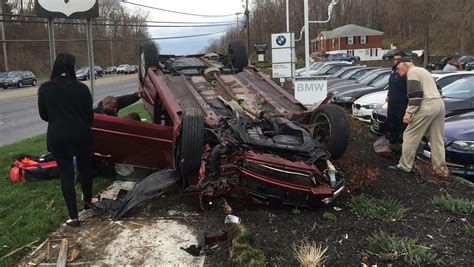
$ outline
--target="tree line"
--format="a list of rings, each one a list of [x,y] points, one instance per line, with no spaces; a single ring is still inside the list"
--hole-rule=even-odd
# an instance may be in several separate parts
[[[431,56],[437,56],[474,53],[472,30],[474,25],[472,18],[474,14],[474,0],[454,0],[450,1],[440,0],[340,0],[333,10],[333,16],[330,22],[326,24],[310,24],[310,38],[315,39],[321,30],[331,30],[347,24],[355,24],[384,32],[384,49],[390,48],[390,44],[396,44],[398,49],[409,50],[425,49]],[[271,33],[286,32],[286,0],[254,0],[251,5],[250,16],[250,27],[251,44],[258,43],[271,43],[270,37]],[[223,53],[229,41],[246,37],[245,24],[232,28],[222,37],[211,44],[207,49]],[[303,0],[290,0],[290,32],[295,32],[298,37],[304,23]],[[327,7],[331,0],[309,0],[309,7],[310,20],[325,20],[327,16]],[[304,53],[304,42],[297,42],[297,53],[300,58]]]
[[[146,39],[150,37],[146,27],[146,22],[149,14],[139,9],[128,9],[120,5],[120,1],[112,0],[99,0],[99,19],[93,19],[94,58],[95,64],[104,67],[122,64],[138,64],[138,53],[140,45]],[[5,40],[44,40],[40,42],[6,42],[8,65],[8,70],[31,70],[36,74],[42,76],[48,75],[50,71],[49,48],[49,43],[43,41],[48,39],[48,29],[47,20],[35,17],[35,0],[0,0],[3,8],[3,18],[5,33]],[[76,67],[88,65],[88,55],[86,38],[86,21],[74,19],[69,20],[61,19],[55,19],[54,31],[56,40],[56,53],[67,52],[76,56]],[[0,46],[0,71],[5,71],[4,56]],[[76,40],[69,43],[63,40]],[[9,16],[21,14],[26,16]]]

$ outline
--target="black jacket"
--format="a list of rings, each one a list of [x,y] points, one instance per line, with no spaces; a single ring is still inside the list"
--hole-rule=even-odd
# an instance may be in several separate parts
[[[140,99],[139,93],[137,92],[135,93],[134,93],[117,97],[118,106],[117,109],[117,113],[122,109],[136,102]],[[95,113],[103,114],[102,107],[102,101],[100,101],[98,105],[94,110]],[[118,116],[118,114],[107,114],[113,116]]]
[[[395,67],[393,67],[389,78],[388,99],[388,110],[394,111],[398,113],[404,113],[406,109],[408,104],[407,89],[407,81],[406,77],[399,76]]]
[[[92,133],[91,129],[93,120],[92,97],[88,88],[85,84],[79,82],[75,79],[67,77],[61,77],[49,81],[40,86],[38,93],[38,104],[40,116],[44,121],[48,122],[47,141],[48,149],[56,158],[64,158],[92,153]]]

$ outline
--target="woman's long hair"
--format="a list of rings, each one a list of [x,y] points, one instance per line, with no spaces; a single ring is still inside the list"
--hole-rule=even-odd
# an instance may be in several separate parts
[[[62,53],[57,56],[57,57],[54,64],[50,79],[52,80],[59,77],[65,72],[66,76],[71,78],[76,79],[75,70],[75,61],[76,61],[75,57],[71,54],[66,53]]]

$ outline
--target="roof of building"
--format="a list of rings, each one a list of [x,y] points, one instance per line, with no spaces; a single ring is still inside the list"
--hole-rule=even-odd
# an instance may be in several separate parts
[[[368,36],[381,35],[385,34],[383,32],[364,27],[353,24],[349,24],[335,29],[331,31],[321,31],[321,35],[322,33],[324,35],[326,39],[343,37],[356,36]]]

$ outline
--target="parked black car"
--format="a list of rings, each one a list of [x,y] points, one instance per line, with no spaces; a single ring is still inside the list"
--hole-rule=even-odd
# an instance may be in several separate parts
[[[395,53],[398,50],[393,49],[386,52],[386,53],[382,55],[382,59],[385,60],[389,60],[393,58]],[[404,51],[406,56],[411,58],[414,59],[418,58],[418,55],[416,53]]]
[[[474,110],[474,77],[469,77],[467,78],[460,79],[442,88],[442,92],[443,98],[445,105],[446,111],[446,117],[464,113]],[[383,134],[387,132],[385,122],[387,115],[387,109],[386,105],[385,105],[374,110],[372,114],[372,123],[371,130],[378,134]]]
[[[474,112],[466,113],[446,118],[445,123],[445,142],[446,160],[448,167],[453,174],[463,177],[474,183]],[[431,158],[431,149],[430,144],[425,137],[421,143],[422,147],[418,154],[418,158],[425,161],[429,161]]]
[[[461,57],[459,56],[452,56],[448,57],[445,57],[441,59],[441,60],[437,62],[429,63],[426,67],[426,69],[430,71],[437,70],[443,70],[447,63],[450,59],[458,60]]]
[[[343,74],[340,78],[329,79],[327,83],[328,88],[330,88],[343,84],[352,83],[370,71],[372,71],[379,68],[371,67],[361,67],[363,68],[352,69]]]
[[[333,95],[331,102],[335,104],[339,105],[345,108],[352,108],[352,103],[360,97],[367,94],[385,90],[389,89],[387,87],[390,75],[390,72],[383,72],[380,76],[374,80],[365,87],[358,87],[353,89],[347,90],[337,94]]]
[[[345,61],[355,63],[360,61],[360,57],[352,55],[345,53],[335,53],[337,54],[332,54],[328,56],[328,60],[331,61]]]
[[[461,63],[462,69],[465,69],[466,66],[465,65],[469,62],[474,61],[474,56],[472,55],[465,55],[461,57],[460,56],[459,60]]]
[[[470,71],[474,70],[474,61],[470,61],[470,62],[465,63],[464,68],[465,70]]]
[[[0,81],[0,86],[4,88],[5,89],[9,87],[14,87],[21,88],[26,85],[30,85],[35,86],[37,85],[37,79],[35,75],[30,71],[8,71],[10,72],[6,72],[1,76]]]
[[[90,72],[89,68],[82,68],[76,71],[76,77],[77,79],[83,81],[91,79]],[[98,75],[96,71],[95,72],[95,79],[97,79]]]
[[[335,85],[328,87],[328,93],[331,95],[336,95],[340,93],[354,89],[361,88],[365,88],[380,77],[389,75],[391,71],[391,69],[383,68],[385,69],[376,69],[367,73],[354,81],[348,81],[345,83]]]

